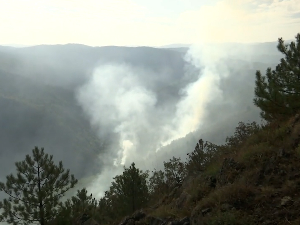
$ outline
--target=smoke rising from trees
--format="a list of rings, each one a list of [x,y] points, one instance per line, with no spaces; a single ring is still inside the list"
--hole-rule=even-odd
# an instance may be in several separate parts
[[[134,161],[138,167],[143,169],[156,168],[161,168],[162,161],[169,159],[172,155],[179,156],[185,159],[185,155],[193,149],[197,139],[204,138],[209,141],[220,143],[225,141],[226,135],[233,131],[238,122],[247,119],[260,121],[258,109],[252,103],[254,91],[254,74],[256,69],[267,69],[264,64],[259,65],[255,62],[261,60],[262,54],[255,55],[255,48],[260,49],[257,45],[222,44],[216,45],[192,45],[184,57],[186,63],[185,74],[178,80],[171,80],[167,84],[171,86],[179,83],[178,96],[174,95],[175,100],[162,103],[162,93],[168,92],[167,85],[162,85],[159,91],[154,88],[160,82],[155,83],[151,78],[156,77],[158,72],[161,79],[166,75],[165,71],[153,71],[146,67],[135,66],[122,63],[104,64],[97,67],[88,81],[78,89],[77,96],[78,101],[83,108],[93,127],[98,130],[99,135],[108,130],[115,134],[115,144],[111,145],[99,159],[108,168],[94,178],[90,188],[99,193],[99,186],[104,177],[112,177],[121,171],[122,165],[128,165]],[[270,53],[274,59],[278,56],[274,51]],[[190,144],[186,145],[179,144],[183,141]]]

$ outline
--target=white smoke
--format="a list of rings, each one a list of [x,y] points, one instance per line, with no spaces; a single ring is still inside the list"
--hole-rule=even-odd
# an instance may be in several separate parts
[[[169,159],[176,152],[168,152],[168,158],[162,160],[164,147],[177,139],[181,138],[194,131],[211,126],[208,122],[212,112],[208,106],[213,104],[220,111],[219,118],[215,118],[216,121],[228,120],[232,114],[221,107],[225,106],[229,109],[233,108],[236,114],[241,111],[235,103],[236,95],[229,99],[224,97],[224,91],[221,87],[221,80],[230,77],[229,59],[239,58],[242,54],[244,60],[251,56],[246,48],[242,49],[231,49],[231,46],[211,45],[194,45],[189,50],[185,57],[186,62],[199,69],[196,79],[180,90],[180,97],[174,105],[175,111],[167,110],[163,107],[159,107],[156,93],[147,87],[146,76],[153,76],[153,72],[143,69],[124,64],[115,64],[100,66],[95,70],[90,80],[80,88],[77,94],[77,99],[90,119],[92,125],[101,133],[103,129],[110,128],[118,135],[118,147],[108,149],[106,153],[101,155],[105,160],[106,167],[89,187],[100,196],[104,193],[99,193],[100,189],[107,189],[111,183],[107,179],[111,179],[122,171],[122,166],[134,162],[142,169],[151,169],[160,162]],[[241,67],[232,61],[230,66]],[[185,153],[191,149],[182,149],[180,153]],[[229,85],[226,89],[233,89]]]
[[[196,81],[187,85],[181,92],[181,98],[176,106],[176,113],[171,126],[167,125],[166,131],[167,130],[172,134],[170,138],[162,143],[162,147],[171,143],[171,142],[199,129],[204,121],[203,120],[207,113],[206,104],[213,101],[222,101],[222,92],[219,88],[220,78],[228,76],[228,69],[222,61],[225,57],[224,51],[222,48],[218,48],[214,45],[192,45],[186,55],[185,60],[200,70],[200,72]]]
[[[113,131],[120,136],[119,144],[120,148],[117,152],[118,157],[114,159],[114,165],[125,164],[127,155],[134,155],[139,141],[137,137],[138,132],[141,132],[151,126],[150,121],[151,123],[150,117],[156,102],[155,94],[145,88],[140,81],[138,76],[141,71],[136,71],[128,65],[106,65],[100,67],[95,70],[92,77],[89,82],[82,87],[78,92],[77,99],[89,117],[91,121],[92,126],[100,130],[109,127],[113,126]]]

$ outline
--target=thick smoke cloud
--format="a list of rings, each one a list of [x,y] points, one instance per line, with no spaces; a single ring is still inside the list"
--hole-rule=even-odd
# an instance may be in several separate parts
[[[149,81],[146,77],[154,77],[153,72],[126,64],[110,64],[100,66],[95,70],[90,80],[77,91],[77,99],[90,119],[91,124],[94,129],[98,130],[99,135],[102,139],[106,132],[111,132],[116,138],[106,152],[101,154],[99,160],[106,166],[98,179],[98,184],[108,179],[110,181],[114,175],[121,171],[123,165],[127,165],[135,160],[139,166],[143,162],[147,161],[148,154],[159,147],[162,140],[167,134],[163,129],[163,125],[170,122],[172,117],[172,113],[169,109],[159,106],[157,96],[149,87]],[[97,190],[99,190],[99,186],[97,185]],[[111,182],[106,182],[106,185]]]
[[[89,187],[92,192],[101,196],[108,187],[113,176],[122,171],[122,165],[127,165],[134,161],[139,168],[146,169],[161,168],[163,163],[174,155],[185,159],[186,153],[192,151],[199,137],[218,144],[223,143],[227,135],[231,134],[239,121],[260,121],[259,111],[252,103],[254,88],[254,74],[257,69],[265,70],[268,65],[255,63],[264,56],[255,52],[255,46],[239,45],[210,45],[192,45],[185,56],[186,63],[194,68],[193,72],[187,69],[180,79],[190,81],[180,87],[176,101],[160,104],[160,93],[153,89],[146,77],[154,76],[152,71],[136,66],[131,66],[127,64],[110,64],[97,67],[94,72],[91,79],[78,90],[77,99],[90,119],[91,125],[98,130],[99,135],[108,130],[115,134],[116,142],[98,159],[104,163],[106,169],[94,178]],[[269,53],[275,58],[279,58],[274,51]]]
[[[117,165],[125,163],[127,155],[134,155],[142,134],[153,133],[153,124],[158,124],[153,115],[156,102],[156,98],[155,94],[146,88],[139,79],[139,74],[144,73],[145,75],[145,71],[134,69],[133,67],[123,64],[125,65],[108,65],[102,66],[96,69],[90,81],[81,88],[78,93],[78,100],[84,108],[91,119],[91,125],[101,132],[105,129],[111,129],[120,137],[118,142],[120,149],[116,149],[115,156],[115,164]]]
[[[201,46],[192,46],[186,55],[184,59],[200,71],[197,75],[197,80],[189,84],[181,90],[181,97],[176,105],[176,114],[172,121],[172,126],[169,130],[172,135],[171,139],[167,140],[163,145],[169,144],[173,141],[199,129],[204,122],[203,120],[207,113],[206,106],[209,102],[218,101],[222,100],[222,91],[218,88],[221,77],[228,77],[228,70],[224,64],[220,62],[224,57],[222,50],[217,49],[213,46]],[[222,70],[222,74],[218,72]]]
[[[239,121],[260,121],[259,111],[253,104],[255,71],[259,68],[263,73],[267,67],[277,66],[280,56],[276,50],[276,43],[267,43],[243,45],[234,43],[225,45],[192,45],[186,54],[186,49],[169,49],[112,47],[94,48],[78,45],[52,46],[39,46],[21,49],[9,49],[0,56],[0,61],[3,66],[0,75],[3,86],[0,93],[5,97],[0,99],[3,125],[1,129],[2,135],[2,147],[3,163],[2,180],[8,171],[15,172],[14,162],[22,160],[34,145],[45,147],[47,152],[63,162],[65,167],[70,169],[80,181],[74,191],[87,186],[92,193],[101,196],[109,186],[113,177],[122,172],[122,164],[127,166],[133,161],[142,169],[161,169],[164,161],[168,160],[173,156],[180,157],[185,160],[187,152],[192,152],[199,137],[217,144],[224,142],[226,136],[231,135]],[[13,100],[4,96],[14,96]]]

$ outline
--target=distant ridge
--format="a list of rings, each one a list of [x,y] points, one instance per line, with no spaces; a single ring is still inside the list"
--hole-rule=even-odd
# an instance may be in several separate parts
[[[169,44],[171,45],[166,45],[160,46],[157,48],[188,48],[192,45],[190,44]]]
[[[1,44],[0,42],[0,46],[18,48],[22,48],[36,46],[53,46],[58,45],[56,46],[71,45],[78,45],[90,47],[136,47],[143,47],[162,48],[188,48],[193,44],[171,44],[159,46],[133,45],[124,46],[120,45],[92,45],[77,43],[54,44],[40,44],[32,45],[12,44]],[[251,42],[247,43],[237,42],[227,42],[221,43],[219,44],[223,44],[227,45],[229,44],[254,45],[258,45],[265,44],[263,45],[270,44],[277,44],[277,40],[273,40],[275,41],[257,42]],[[283,40],[287,43],[289,43],[294,40],[292,39],[290,40]]]
[[[10,47],[19,48],[28,47],[31,45],[26,45],[12,44],[1,44],[3,46]]]

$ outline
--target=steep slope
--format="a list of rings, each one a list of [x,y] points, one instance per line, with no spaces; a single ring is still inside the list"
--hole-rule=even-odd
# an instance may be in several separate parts
[[[137,224],[160,225],[164,224],[193,225],[201,225],[224,224],[229,225],[276,224],[280,225],[289,224],[300,224],[300,214],[299,210],[300,202],[299,190],[300,180],[300,150],[299,146],[300,140],[300,116],[298,114],[282,122],[276,122],[262,126],[251,135],[241,139],[237,134],[232,136],[236,142],[232,145],[222,145],[214,158],[207,165],[204,171],[192,170],[181,185],[177,186],[169,193],[162,198],[158,199],[156,204],[137,212],[131,216],[125,218],[122,222],[116,223],[122,225]]]

